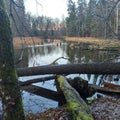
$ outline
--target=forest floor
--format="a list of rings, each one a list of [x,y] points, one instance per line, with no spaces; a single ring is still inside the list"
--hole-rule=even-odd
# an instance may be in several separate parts
[[[100,99],[96,99],[90,106],[89,104],[89,107],[93,115],[94,119],[95,120],[120,120],[120,99],[112,98],[98,98]],[[67,111],[67,107],[65,106],[60,107],[55,109],[50,109],[44,112],[36,114],[28,113],[30,114],[26,117],[27,119],[28,120],[73,120],[72,115],[68,112]]]
[[[90,109],[91,110],[94,117],[94,120],[120,120],[120,97],[116,98],[102,98],[96,99],[93,103],[89,105]],[[70,113],[68,111],[67,113],[67,108],[66,106],[62,106],[55,109],[52,109],[52,108],[44,112],[36,114],[29,113],[26,117],[27,120],[72,120],[72,117]],[[94,38],[86,38],[68,37],[64,37],[65,41],[70,41],[80,43],[89,43],[96,46],[91,46],[94,47],[99,47],[99,49],[108,48],[118,48],[120,51],[120,40],[106,40]],[[30,37],[26,37],[26,38],[21,40],[18,38],[14,38],[14,39],[13,43],[15,48],[21,48],[22,44],[22,40],[24,46],[31,45],[38,45],[42,44],[42,39],[37,37],[32,38]],[[57,44],[61,42],[58,40],[53,41]]]

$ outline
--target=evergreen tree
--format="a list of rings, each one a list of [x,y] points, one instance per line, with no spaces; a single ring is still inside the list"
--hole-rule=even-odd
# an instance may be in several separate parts
[[[67,35],[70,36],[76,36],[77,30],[76,25],[77,27],[76,20],[76,7],[75,2],[71,1],[73,0],[68,0],[68,17],[66,19]]]

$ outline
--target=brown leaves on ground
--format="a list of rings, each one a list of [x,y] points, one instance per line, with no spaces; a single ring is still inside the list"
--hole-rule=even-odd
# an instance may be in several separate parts
[[[70,115],[67,111],[65,106],[61,107],[60,107],[56,109],[50,109],[44,112],[36,114],[29,113],[26,118],[26,120],[72,120]]]
[[[118,98],[119,99],[111,98],[100,98],[98,99],[93,103],[90,105],[90,108],[93,114],[95,120],[120,120],[120,99]],[[67,106],[62,106],[64,107],[60,107],[55,109],[50,109],[44,112],[36,114],[29,113],[29,115],[27,115],[26,120],[72,120],[72,118],[71,114],[68,113],[66,107]]]
[[[95,120],[120,120],[120,99],[110,98],[101,98],[97,100],[90,106],[90,108],[95,118]]]

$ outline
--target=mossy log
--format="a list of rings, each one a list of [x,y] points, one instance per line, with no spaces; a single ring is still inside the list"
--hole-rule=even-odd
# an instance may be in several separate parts
[[[62,90],[66,100],[68,108],[68,110],[72,113],[73,117],[74,120],[93,120],[93,117],[89,108],[82,98],[80,96],[76,90],[70,86],[70,85],[67,81],[65,77],[61,76],[59,76],[58,79],[57,79],[60,85],[61,90]]]

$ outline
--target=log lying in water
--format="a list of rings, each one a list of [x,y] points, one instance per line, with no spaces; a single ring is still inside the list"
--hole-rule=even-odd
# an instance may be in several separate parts
[[[108,88],[108,84],[107,82],[107,87],[105,84],[105,87],[100,87],[96,85],[90,84],[87,83],[89,82],[79,77],[75,77],[75,78],[71,80],[72,79],[68,79],[69,84],[74,88],[76,89],[83,99],[87,99],[85,98],[92,96],[95,92],[99,92],[104,94],[113,95],[115,94],[120,95],[120,87],[119,85],[115,85],[113,83],[112,85],[112,89],[111,87],[111,83],[108,83],[110,84]],[[30,80],[23,82],[19,81],[20,86],[23,88],[26,88],[23,90],[27,90],[29,92],[33,93],[37,95],[41,95],[41,96],[45,97],[47,96],[43,96],[41,93],[41,89],[42,89],[42,93],[49,93],[50,96],[53,96],[52,100],[58,100],[62,101],[62,99],[64,104],[64,102],[63,97],[61,93],[61,90],[58,89],[57,93],[53,91],[46,89],[44,89],[44,88],[32,85],[30,85],[30,84],[38,82],[45,82],[45,81],[50,79],[54,79],[57,77],[55,76],[46,76],[48,77],[39,78]],[[55,86],[58,87],[58,86],[59,85]],[[113,85],[114,85],[114,87],[113,89]],[[106,83],[105,81],[104,83]],[[33,91],[34,89],[34,93]],[[59,96],[59,100],[58,98]],[[51,99],[50,97],[49,99]]]
[[[48,65],[36,67],[24,68],[18,68],[17,70],[18,76],[26,76],[37,75],[52,74],[74,74],[78,73],[83,74],[120,74],[120,63],[88,63],[86,64],[70,64],[54,65]]]
[[[55,101],[59,101],[59,93],[55,91],[44,88],[37,86],[33,85],[29,85],[27,86],[21,86],[21,89],[34,94],[40,96],[50,99]]]
[[[24,86],[29,85],[33,83],[43,82],[48,81],[53,79],[57,79],[56,78],[55,74],[54,76],[50,76],[39,78],[28,80],[24,82],[19,82],[20,86]]]
[[[60,83],[60,87],[63,92],[64,95],[67,103],[68,109],[69,110],[72,112],[73,118],[75,120],[93,120],[93,117],[90,110],[89,109],[87,105],[83,100],[75,89],[71,87],[69,83],[67,81],[65,77],[61,76],[58,77],[58,82]]]

